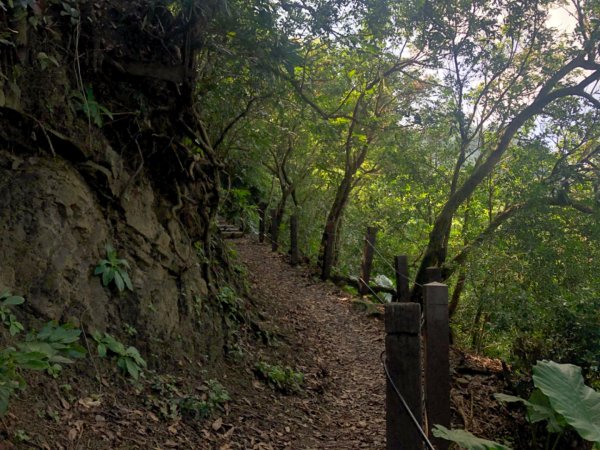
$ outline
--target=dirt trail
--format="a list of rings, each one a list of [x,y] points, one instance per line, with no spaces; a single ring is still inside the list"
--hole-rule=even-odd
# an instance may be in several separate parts
[[[380,449],[385,447],[385,420],[384,393],[385,385],[379,356],[383,348],[383,325],[380,320],[367,317],[353,307],[351,297],[333,286],[316,280],[303,268],[290,268],[284,256],[272,253],[269,247],[246,237],[235,244],[241,260],[248,268],[253,289],[272,310],[268,312],[282,329],[287,330],[285,340],[290,356],[306,376],[308,388],[306,398],[283,397],[274,402],[270,414],[263,415],[260,428],[270,427],[268,448],[321,449],[355,449],[359,448]]]
[[[14,401],[0,431],[0,449],[29,449],[35,442],[36,448],[101,450],[118,449],[278,450],[335,449],[385,449],[384,375],[379,359],[384,343],[383,322],[356,309],[351,296],[311,275],[306,267],[291,267],[284,255],[272,253],[269,246],[257,243],[253,237],[232,241],[239,255],[239,263],[246,265],[253,296],[253,319],[238,328],[239,338],[227,350],[227,357],[216,365],[187,358],[159,373],[149,371],[138,386],[119,375],[114,360],[102,359],[66,367],[58,381],[38,372],[28,378],[28,389]],[[515,437],[515,423],[524,424],[523,414],[517,423],[509,412],[492,395],[505,389],[503,370],[500,361],[464,354],[453,350],[452,369],[454,376],[452,398],[455,426],[488,438]],[[277,392],[257,377],[254,369],[257,362],[293,367],[305,375],[302,392],[290,395]],[[183,412],[178,405],[183,398],[197,399],[206,394],[210,379],[220,381],[232,398],[205,420]],[[514,448],[525,448],[517,442]],[[212,327],[220,324],[207,322]]]

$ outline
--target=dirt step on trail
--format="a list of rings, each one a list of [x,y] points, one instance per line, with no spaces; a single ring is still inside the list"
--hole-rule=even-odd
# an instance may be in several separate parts
[[[272,253],[266,244],[259,244],[254,237],[247,237],[234,242],[240,258],[247,267],[252,288],[255,294],[267,304],[272,320],[283,330],[286,354],[305,375],[307,388],[304,396],[281,396],[263,412],[260,428],[271,426],[269,446],[273,448],[316,449],[385,449],[385,381],[379,357],[384,347],[383,321],[366,315],[353,307],[352,297],[330,284],[319,281],[303,267],[292,268],[284,255]]]

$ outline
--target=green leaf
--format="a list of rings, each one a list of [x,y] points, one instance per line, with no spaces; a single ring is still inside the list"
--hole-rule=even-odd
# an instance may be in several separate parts
[[[531,406],[528,409],[528,418],[531,423],[536,423],[543,420],[548,420],[547,428],[550,433],[561,433],[566,427],[566,422],[563,417],[556,413],[550,402],[548,397],[541,392],[539,389],[535,389],[532,393],[529,400]]]
[[[50,358],[50,362],[64,364],[71,364],[75,362],[73,360],[59,355],[56,355]]]
[[[114,273],[114,278],[115,284],[119,292],[121,292],[125,289],[125,285],[120,271],[116,270]]]
[[[30,350],[23,348],[21,352],[14,353],[14,359],[17,366],[23,369],[38,370],[46,370],[48,367],[48,360],[47,362],[48,355],[44,352]]]
[[[12,380],[2,380],[0,383],[0,416],[4,416],[8,409],[9,404],[9,400],[14,391],[19,388],[19,384]]]
[[[130,376],[136,380],[139,378],[139,373],[140,369],[138,365],[130,358],[125,358],[124,357],[126,369]]]
[[[102,273],[102,282],[104,286],[108,286],[109,283],[113,280],[115,276],[115,272],[114,269],[108,269]]]
[[[116,252],[112,245],[108,244],[105,247],[107,258],[108,260],[112,259],[116,257]]]
[[[45,355],[48,358],[56,354],[57,350],[50,344],[46,342],[34,341],[26,342],[18,344],[19,349],[24,352],[33,352]]]
[[[68,357],[73,358],[81,358],[86,356],[87,354],[87,349],[77,342],[78,343],[73,343],[68,346],[68,350],[66,353]]]
[[[106,267],[101,263],[95,268],[94,275],[99,275],[103,273],[106,269]]]
[[[565,418],[566,422],[574,428],[585,440],[600,443],[600,393],[585,385],[581,372],[581,368],[570,364],[559,364],[552,361],[538,361],[533,370],[533,378],[535,386],[541,390],[549,399],[550,403],[555,410]]]
[[[530,423],[536,423],[544,420],[548,421],[547,427],[549,432],[556,433],[563,431],[566,425],[564,419],[556,414],[556,413],[549,402],[548,397],[543,394],[540,390],[536,389],[533,392],[529,400],[518,397],[500,393],[494,394],[495,398],[499,401],[504,403],[519,402],[524,404],[527,408],[527,418]]]
[[[98,331],[93,331],[91,334],[92,338],[97,342],[100,343],[102,340],[102,333]]]
[[[97,349],[99,357],[103,358],[105,357],[107,352],[107,346],[101,343],[99,345],[98,343]]]
[[[131,291],[133,291],[133,288],[132,283],[128,274],[124,271],[120,271],[120,273],[124,281],[127,288]]]
[[[8,296],[2,303],[3,306],[14,306],[23,304],[25,301],[23,297],[17,296]]]
[[[13,317],[15,316],[11,316],[10,321],[9,332],[11,336],[14,336],[20,332],[24,330],[24,326]]]
[[[465,430],[450,430],[440,425],[435,425],[432,432],[435,437],[441,438],[455,443],[468,450],[511,450],[510,447],[488,440],[482,439],[477,437]]]
[[[98,105],[99,109],[101,113],[106,115],[107,116],[112,120],[114,120],[114,116],[113,116],[112,112],[105,107],[101,105]]]
[[[115,340],[112,336],[107,335],[104,342],[108,348],[109,349],[114,353],[119,355],[123,355],[126,353],[124,345],[120,342]]]
[[[145,361],[141,356],[137,348],[131,346],[127,348],[126,355],[132,358],[136,363],[137,364],[142,367],[146,367],[146,363]]]

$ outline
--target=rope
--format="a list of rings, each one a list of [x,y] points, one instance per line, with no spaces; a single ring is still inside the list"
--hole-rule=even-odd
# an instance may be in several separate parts
[[[364,281],[365,280],[360,277],[358,277],[359,282],[363,282],[361,283],[366,286],[371,292],[374,297],[376,297],[379,302],[383,304],[384,304],[388,303],[386,302],[382,299],[379,296],[369,285],[369,284]]]
[[[396,268],[391,265],[388,260],[389,258],[382,254],[372,243],[365,239],[364,240],[377,254],[390,269],[396,274],[422,288],[425,286],[415,281],[412,281],[409,277],[402,273],[397,271]],[[386,303],[361,277],[358,277],[358,280],[364,284],[380,303],[384,304]],[[271,244],[275,243],[270,236],[270,230],[265,229],[264,238]],[[354,247],[361,252],[361,251],[355,243]],[[278,241],[277,245],[281,245]]]
[[[393,381],[389,372],[386,361],[384,358],[385,350],[380,355],[380,360],[382,363],[387,379],[401,402],[402,406],[408,414],[418,431],[429,450],[435,450],[434,446],[430,442],[426,434],[410,409],[407,403],[397,387]]]
[[[373,249],[388,267],[390,267],[393,272],[398,275],[410,282],[412,282],[413,281],[409,277],[404,274],[397,271],[396,268],[391,265],[388,260],[389,258],[384,255],[369,241],[365,239],[364,241]],[[423,285],[414,281],[414,284],[420,287],[423,287]]]

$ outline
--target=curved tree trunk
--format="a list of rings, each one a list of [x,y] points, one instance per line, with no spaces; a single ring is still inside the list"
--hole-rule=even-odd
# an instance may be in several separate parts
[[[321,241],[319,253],[319,265],[322,271],[322,277],[327,278],[330,273],[334,260],[336,260],[339,252],[339,234],[341,230],[341,226],[342,218],[350,196],[353,187],[354,173],[346,174],[342,181],[338,187],[334,201],[328,213]],[[329,258],[325,255],[332,255]]]

